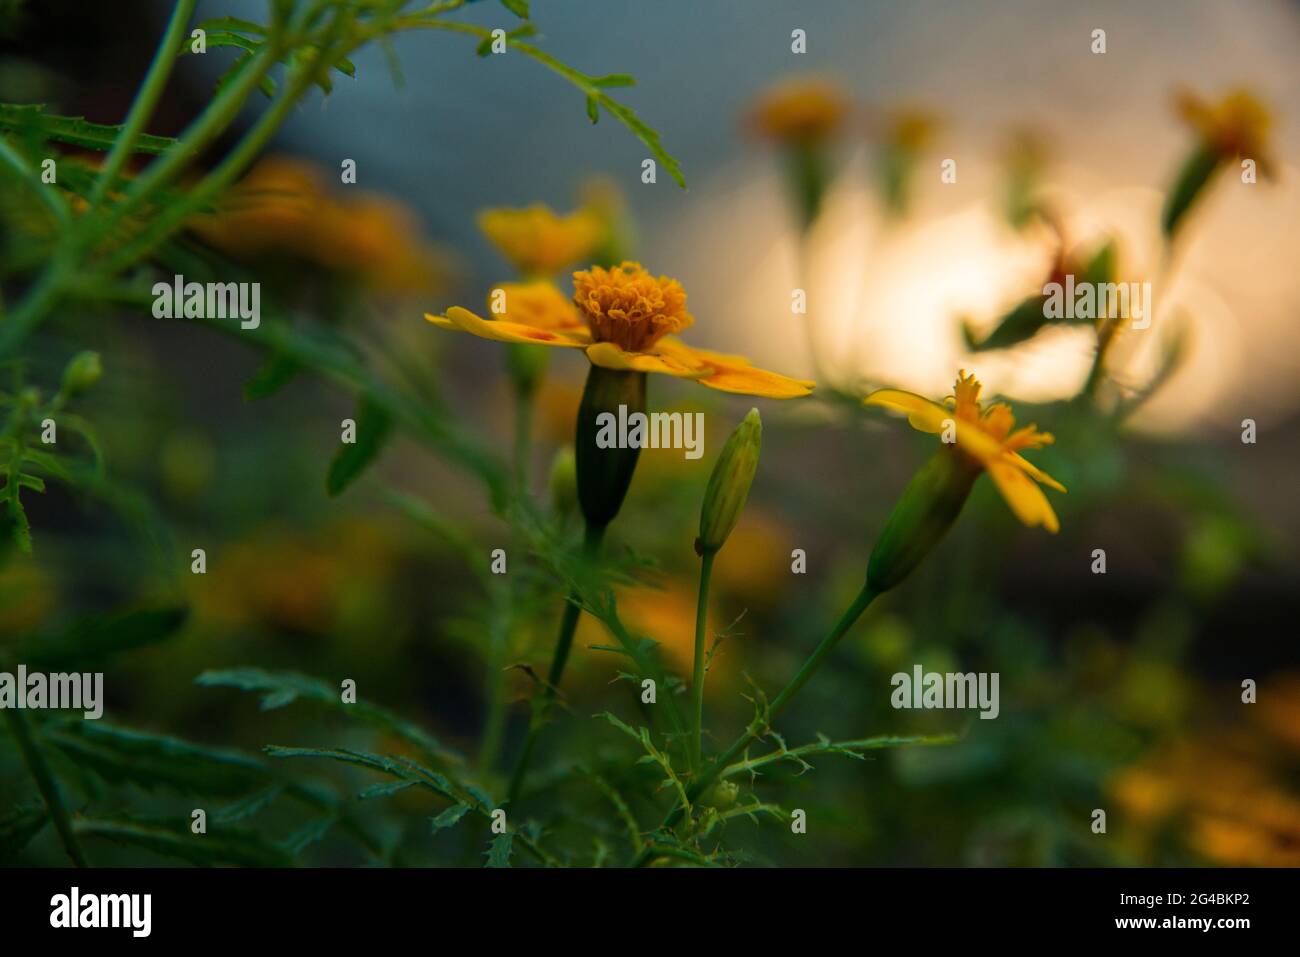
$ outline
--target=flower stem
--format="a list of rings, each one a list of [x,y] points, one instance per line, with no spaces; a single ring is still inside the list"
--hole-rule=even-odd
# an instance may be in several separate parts
[[[97,207],[130,157],[135,144],[155,110],[177,59],[176,51],[198,0],[177,0],[165,32],[155,52],[154,58],[130,109],[122,130],[106,158],[90,199],[90,206]]]
[[[687,798],[694,803],[733,761],[768,729],[770,721],[780,715],[813,676],[837,643],[879,594],[869,586],[865,584],[828,634],[822,640],[797,672],[768,707],[766,714],[758,715],[728,749],[711,763],[708,768],[687,790]],[[680,820],[684,810],[681,804],[676,804],[661,824],[661,829],[672,827]],[[633,862],[633,866],[643,866],[655,855],[649,850],[642,850]]]
[[[58,784],[50,770],[35,740],[26,718],[21,711],[6,708],[5,715],[27,766],[45,803],[48,813],[69,857],[76,867],[87,867],[87,861],[74,833],[70,817],[61,795]]]
[[[707,635],[707,616],[710,578],[716,551],[706,549],[702,555],[696,616],[693,675],[692,682],[692,708],[689,765],[693,771],[699,768],[702,756],[702,720],[705,672],[705,646]]]
[[[513,807],[522,789],[528,766],[549,709],[558,693],[558,686],[566,666],[581,611],[580,596],[573,592],[567,599],[561,621],[557,641],[548,673],[545,687],[540,695],[535,698],[526,739],[512,774],[508,792],[508,800]],[[598,552],[606,526],[593,526],[588,523],[585,534],[584,553],[589,559]]]
[[[516,494],[521,498],[527,495],[531,452],[533,405],[532,392],[517,388],[516,392],[515,409],[513,460]]]

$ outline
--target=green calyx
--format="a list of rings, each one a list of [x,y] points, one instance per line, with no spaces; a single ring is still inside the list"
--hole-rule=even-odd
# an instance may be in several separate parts
[[[915,475],[904,490],[880,533],[868,563],[867,584],[876,595],[892,589],[906,578],[943,537],[959,515],[981,470],[979,464],[954,446],[944,446]]]

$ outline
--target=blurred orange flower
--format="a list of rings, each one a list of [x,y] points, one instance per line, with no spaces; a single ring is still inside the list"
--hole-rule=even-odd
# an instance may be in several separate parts
[[[349,199],[336,199],[326,190],[324,173],[302,160],[272,156],[262,161],[230,192],[216,212],[196,216],[190,227],[214,247],[243,260],[279,256],[351,275],[377,291],[395,293],[429,293],[444,287],[449,269],[449,257],[423,241],[419,227],[409,211],[394,201],[374,194],[361,194]]]

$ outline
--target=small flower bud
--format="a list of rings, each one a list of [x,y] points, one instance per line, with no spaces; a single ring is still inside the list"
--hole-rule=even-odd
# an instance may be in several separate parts
[[[84,351],[75,355],[65,367],[62,379],[61,391],[69,397],[91,389],[98,381],[103,373],[99,354],[92,351]]]
[[[880,533],[869,560],[866,583],[874,593],[880,594],[894,587],[907,577],[942,538],[960,513],[981,470],[979,464],[956,447],[940,449],[915,475],[903,492]]]
[[[735,803],[739,793],[739,786],[734,781],[726,780],[719,780],[701,799],[702,805],[718,810],[725,810]]]
[[[572,448],[564,447],[556,452],[552,464],[549,480],[549,488],[552,504],[556,513],[563,516],[571,514],[577,506],[577,486],[576,459]]]
[[[716,551],[721,548],[739,520],[756,473],[761,448],[762,430],[761,419],[757,409],[751,409],[724,445],[709,480],[704,497],[696,549],[701,554]]]

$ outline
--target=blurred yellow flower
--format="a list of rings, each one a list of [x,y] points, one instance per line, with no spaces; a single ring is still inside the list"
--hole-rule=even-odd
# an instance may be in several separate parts
[[[292,158],[272,157],[263,160],[233,189],[215,212],[202,214],[191,220],[191,229],[222,252],[244,259],[283,256],[354,276],[378,291],[399,293],[430,292],[443,287],[448,269],[446,257],[424,241],[414,217],[403,206],[380,196],[365,193],[342,201],[329,195],[322,172],[310,164]]]
[[[1259,100],[1247,91],[1239,90],[1231,92],[1216,103],[1209,102],[1191,90],[1182,90],[1177,94],[1176,104],[1179,114],[1193,127],[1204,143],[1223,161],[1242,159],[1254,159],[1261,174],[1272,179],[1274,166],[1267,142],[1272,119],[1268,111]]]
[[[479,212],[478,223],[480,229],[502,254],[522,274],[529,277],[550,276],[577,262],[588,258],[602,238],[603,228],[600,218],[591,211],[584,209],[562,216],[541,203],[522,208],[493,208]]]
[[[849,107],[848,99],[837,85],[827,79],[816,77],[801,77],[782,80],[765,90],[757,100],[750,114],[750,125],[759,135],[778,142],[807,143],[829,139],[841,129]]]
[[[938,116],[932,112],[919,107],[901,107],[882,114],[871,123],[871,130],[885,146],[910,153],[917,153],[927,148],[933,141],[942,124]]]
[[[534,328],[559,331],[580,329],[584,327],[572,302],[550,281],[540,280],[526,283],[501,283],[488,296],[489,311],[497,315],[500,321],[518,324]],[[498,300],[502,306],[499,315],[495,307]]]
[[[1021,449],[1039,448],[1054,441],[1052,434],[1039,432],[1033,424],[1014,431],[1015,421],[1010,406],[1004,403],[994,403],[983,409],[978,398],[982,386],[973,375],[966,376],[963,369],[956,381],[953,394],[941,405],[914,393],[893,389],[878,390],[864,399],[865,405],[881,407],[907,415],[909,423],[917,430],[943,436],[990,475],[1002,496],[1015,515],[1027,526],[1042,526],[1053,533],[1059,530],[1059,520],[1037,482],[1063,492],[1067,489],[1019,455]]]
[[[678,282],[665,276],[654,277],[637,263],[625,262],[609,270],[597,266],[574,274],[575,302],[582,324],[571,328],[542,327],[519,321],[487,320],[459,306],[448,309],[445,317],[426,314],[425,318],[441,328],[469,332],[480,337],[501,342],[582,348],[593,365],[614,370],[661,373],[699,381],[703,385],[722,391],[775,398],[790,398],[810,394],[814,383],[755,368],[742,358],[689,347],[670,334],[692,326],[694,319],[686,309],[686,293]]]
[[[1233,739],[1219,736],[1213,739],[1180,741],[1137,764],[1124,768],[1111,777],[1106,788],[1125,813],[1153,834],[1162,822],[1185,814],[1191,826],[1186,830],[1188,846],[1207,858],[1221,864],[1239,866],[1297,866],[1300,862],[1300,800],[1278,788],[1265,766],[1252,753],[1235,747]],[[1247,744],[1251,748],[1258,743],[1252,738]]]

